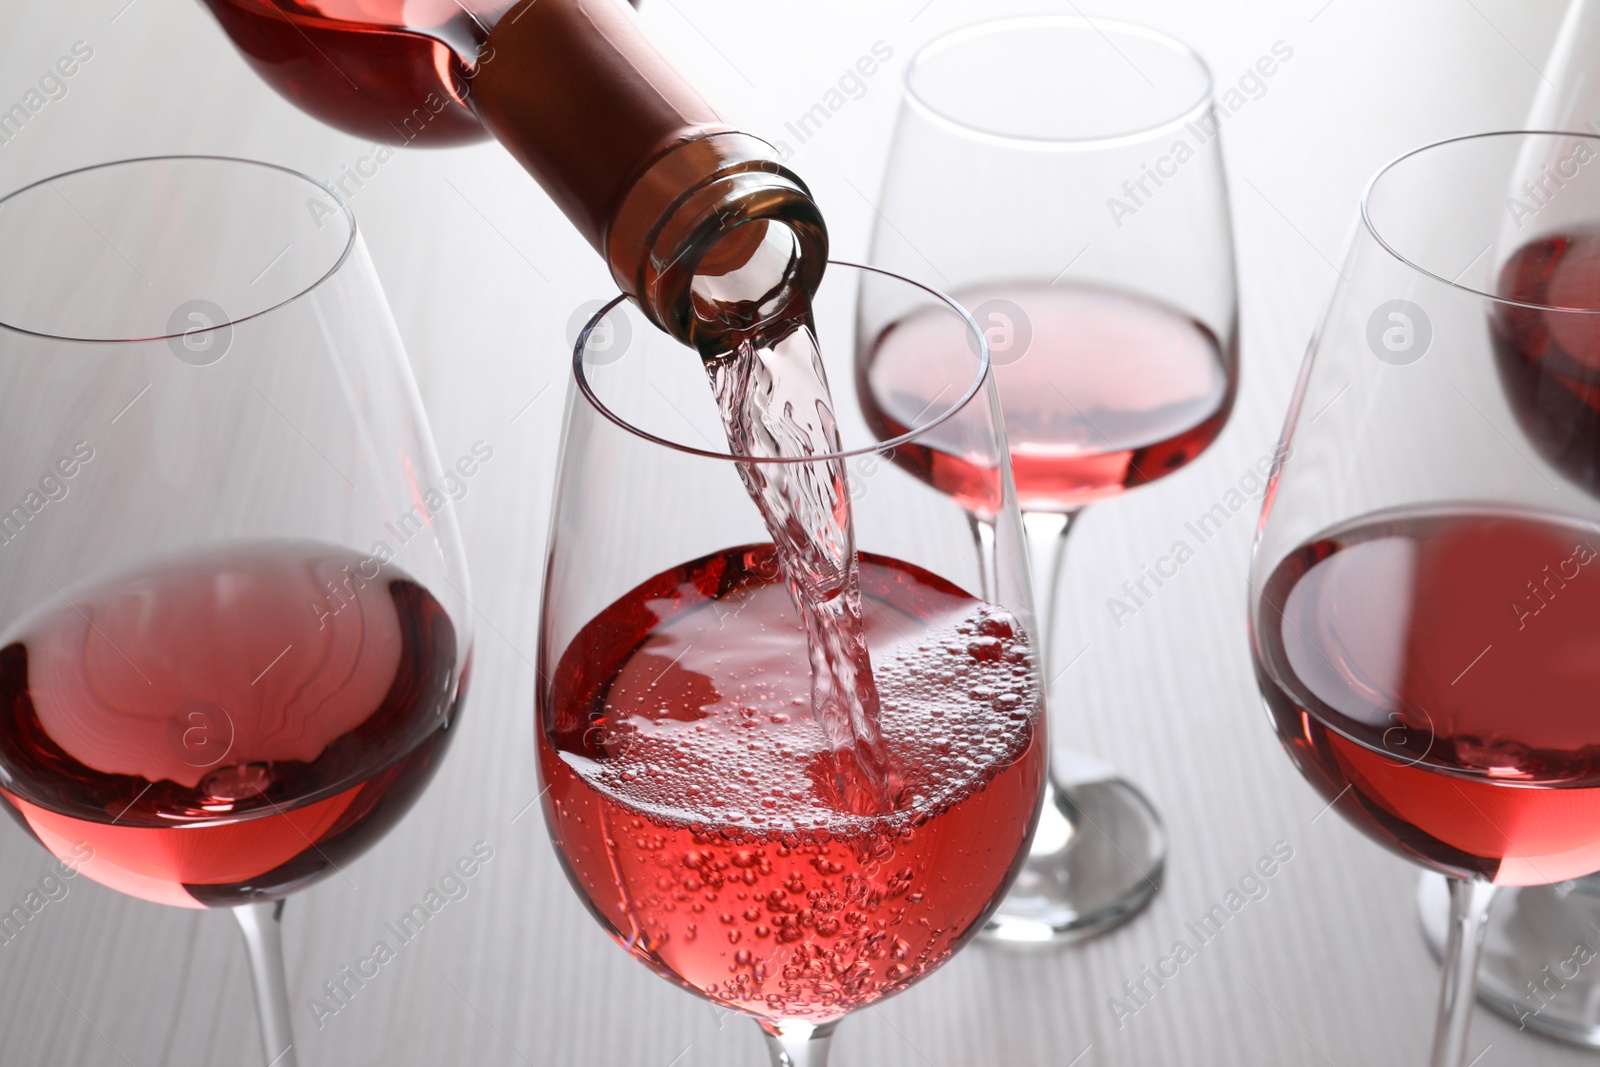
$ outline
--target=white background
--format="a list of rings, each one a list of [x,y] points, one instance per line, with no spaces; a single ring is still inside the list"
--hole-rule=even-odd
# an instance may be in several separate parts
[[[1521,123],[1561,13],[1555,0],[1151,0],[1086,8],[1163,28],[1194,43],[1226,87],[1281,39],[1295,54],[1226,128],[1242,295],[1244,389],[1231,425],[1203,460],[1157,486],[1091,510],[1073,537],[1057,655],[1089,649],[1054,692],[1058,732],[1142,782],[1167,816],[1173,843],[1166,888],[1145,916],[1111,936],[1078,948],[1020,956],[974,947],[906,995],[845,1022],[834,1050],[838,1065],[1362,1065],[1423,1063],[1436,993],[1436,970],[1415,931],[1412,871],[1323,809],[1277,747],[1251,680],[1244,625],[1245,573],[1255,510],[1239,514],[1148,606],[1116,628],[1105,602],[1273,446],[1302,353],[1329,296],[1364,181],[1387,159],[1425,140]],[[301,1058],[306,1067],[443,1064],[754,1065],[764,1057],[753,1023],[719,1014],[648,973],[603,936],[560,875],[535,807],[531,699],[539,581],[567,360],[563,335],[575,307],[612,289],[598,259],[498,147],[399,153],[352,200],[409,350],[445,463],[486,439],[497,451],[459,505],[478,607],[476,676],[461,734],[433,786],[399,828],[354,866],[290,901],[285,936]],[[13,104],[79,39],[95,56],[0,154],[4,190],[88,162],[167,152],[234,153],[279,162],[330,180],[369,149],[306,118],[259,82],[194,0],[7,0],[0,42],[0,110]],[[243,948],[229,918],[137,902],[82,880],[0,951],[0,1065],[251,1064],[257,1041]],[[937,32],[994,14],[1075,8],[1042,0],[645,0],[645,19],[686,69],[755,132],[776,138],[880,38],[895,60],[790,160],[819,194],[839,255],[864,256],[905,59]],[[353,962],[479,838],[495,847],[495,860],[351,1004],[318,1032],[303,999]],[[1150,1004],[1119,1031],[1105,1004],[1280,840],[1295,858]],[[1480,1066],[1579,1063],[1585,1058],[1479,1013],[1472,1044]],[[46,872],[49,858],[8,821],[0,820],[0,907],[20,898]]]

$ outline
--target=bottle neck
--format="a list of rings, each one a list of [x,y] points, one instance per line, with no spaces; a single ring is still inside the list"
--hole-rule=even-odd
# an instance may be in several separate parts
[[[826,227],[804,183],[780,163],[771,145],[737,130],[676,71],[645,34],[633,10],[620,0],[523,0],[508,9],[493,26],[476,64],[470,96],[479,119],[536,178],[583,235],[606,259],[619,286],[659,327],[688,344],[698,341],[693,285],[703,266],[719,276],[754,256],[775,223],[793,234],[792,270],[779,287],[811,293],[820,281],[827,254]]]

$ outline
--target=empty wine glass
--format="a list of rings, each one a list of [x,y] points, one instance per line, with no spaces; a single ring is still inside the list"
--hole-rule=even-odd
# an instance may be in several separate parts
[[[799,459],[735,459],[699,357],[656,330],[621,297],[591,319],[576,348],[554,507],[539,644],[538,747],[545,816],[567,876],[596,919],[637,959],[682,987],[758,1020],[777,1065],[821,1067],[838,1019],[907,987],[946,961],[984,921],[1018,868],[1040,809],[1048,750],[1025,555],[985,346],[965,311],[926,288],[871,269],[833,262],[813,303],[842,451]],[[887,778],[899,783],[896,806],[857,813],[840,785],[842,741],[814,714],[807,640],[766,528],[741,479],[759,464],[762,482],[807,478],[848,491]],[[891,440],[883,441],[864,424],[849,375],[855,290],[864,273],[974,340],[966,361],[932,367],[947,391]],[[992,516],[994,535],[983,558],[973,555],[965,508],[895,464],[906,453],[924,462],[957,462]]]
[[[1267,495],[1251,572],[1250,628],[1258,680],[1280,738],[1297,767],[1339,812],[1379,843],[1448,879],[1449,915],[1443,952],[1443,982],[1432,1056],[1433,1067],[1461,1067],[1486,918],[1497,887],[1558,884],[1600,868],[1600,777],[1593,768],[1600,723],[1593,710],[1600,674],[1599,502],[1587,463],[1556,441],[1594,432],[1594,412],[1574,419],[1574,406],[1595,396],[1600,309],[1594,299],[1592,243],[1600,228],[1600,139],[1566,134],[1512,132],[1453,139],[1419,149],[1386,166],[1371,183],[1333,302],[1303,367]],[[1554,160],[1548,193],[1528,216],[1505,196],[1529,160]],[[1558,200],[1568,228],[1579,214],[1593,220],[1554,239],[1535,225]],[[1524,223],[1522,244],[1503,240],[1506,220]]]
[[[1041,16],[984,23],[937,38],[910,62],[872,243],[871,262],[895,271],[924,273],[972,311],[991,344],[1020,507],[1025,517],[1046,659],[1057,643],[1050,624],[1068,528],[1083,507],[1163,477],[1189,464],[1216,439],[1229,415],[1236,389],[1236,291],[1227,192],[1209,71],[1191,48],[1159,32],[1100,18]],[[1158,812],[1134,785],[1088,756],[1057,752],[1043,821],[1024,872],[984,933],[1000,941],[1030,943],[1080,939],[1105,931],[1138,911],[1161,885],[1167,844]],[[888,433],[935,397],[947,361],[967,358],[965,341],[890,299],[865,294],[859,336],[861,391],[874,405],[880,432]],[[982,510],[974,510],[976,534],[986,538]]]
[[[390,312],[349,209],[322,185],[281,167],[221,157],[165,157],[118,162],[53,176],[0,201],[0,452],[0,804],[37,841],[88,878],[143,900],[183,907],[230,907],[248,943],[266,1064],[290,1067],[296,1062],[278,928],[284,897],[348,865],[398,821],[429,781],[452,736],[471,647],[462,551],[439,464]]]

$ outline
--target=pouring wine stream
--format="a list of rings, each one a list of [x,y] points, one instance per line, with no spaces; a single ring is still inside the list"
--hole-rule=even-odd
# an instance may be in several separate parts
[[[838,805],[855,814],[883,813],[899,806],[901,787],[879,727],[879,702],[865,636],[848,475],[842,459],[804,463],[740,463],[739,472],[772,537],[783,573],[806,629],[812,678],[812,710],[833,754]],[[758,459],[786,459],[838,453],[842,448],[807,294],[790,284],[799,247],[789,229],[761,221],[736,229],[701,262],[692,290],[696,320],[695,334],[733,455]]]

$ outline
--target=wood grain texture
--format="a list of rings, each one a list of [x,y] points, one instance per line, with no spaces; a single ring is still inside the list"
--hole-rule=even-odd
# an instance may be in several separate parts
[[[1142,782],[1166,814],[1173,842],[1168,884],[1145,916],[1109,937],[1069,950],[1017,955],[974,947],[913,991],[845,1023],[836,1045],[836,1063],[913,1066],[1411,1065],[1425,1060],[1437,973],[1416,932],[1412,870],[1330,815],[1277,748],[1251,680],[1244,628],[1244,578],[1255,513],[1237,515],[1148,606],[1116,626],[1104,602],[1273,446],[1302,353],[1326,305],[1363,183],[1384,160],[1426,139],[1519,124],[1560,13],[1554,0],[1208,0],[1107,1],[1094,10],[1164,27],[1194,42],[1226,88],[1281,39],[1295,54],[1226,126],[1242,287],[1244,389],[1232,424],[1204,460],[1156,487],[1091,510],[1075,533],[1061,602],[1058,656],[1086,652],[1053,693],[1059,733]],[[397,154],[351,200],[393,304],[446,463],[483,439],[496,451],[459,506],[475,588],[477,663],[462,732],[436,782],[408,818],[364,859],[289,903],[285,942],[305,1067],[443,1064],[704,1067],[765,1062],[754,1025],[673,990],[603,937],[560,875],[533,800],[532,691],[540,571],[565,380],[567,325],[581,304],[612,292],[602,266],[525,176],[495,147]],[[305,119],[256,80],[194,0],[9,0],[0,41],[0,108],[10,107],[79,39],[95,56],[0,152],[0,187],[9,188],[86,162],[166,152],[215,152],[264,158],[333,179],[370,149]],[[81,881],[0,951],[0,1065],[25,1067],[254,1063],[257,1039],[241,941],[228,917],[146,905]],[[991,14],[1074,4],[983,0],[645,0],[646,19],[714,97],[777,140],[878,39],[895,57],[790,160],[816,188],[844,257],[865,250],[903,63],[931,35]],[[466,898],[448,907],[337,1015],[317,1027],[303,1000],[369,949],[382,930],[479,839],[496,850]],[[1105,1004],[1280,839],[1293,845],[1295,859],[1144,1009],[1119,1029]],[[1580,1064],[1590,1059],[1479,1013],[1472,1040],[1479,1066]],[[0,820],[0,904],[17,899],[47,870],[47,857],[8,821]]]

